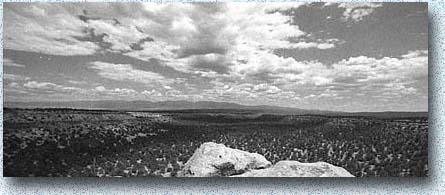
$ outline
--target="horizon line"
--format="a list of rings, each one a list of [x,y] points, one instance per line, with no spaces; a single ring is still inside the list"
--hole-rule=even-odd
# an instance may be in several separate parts
[[[342,113],[378,113],[399,112],[406,113],[413,112],[417,113],[424,112],[429,113],[429,109],[425,111],[425,110],[421,111],[419,110],[415,111],[399,110],[394,110],[372,111],[346,111],[330,110],[312,109],[308,109],[296,107],[283,106],[271,105],[262,104],[254,105],[250,105],[232,102],[220,101],[213,101],[203,100],[199,101],[181,100],[171,100],[161,101],[139,100],[71,100],[51,101],[45,100],[43,101],[3,101],[3,108],[20,108],[18,107],[5,107],[5,103],[49,103],[53,102],[57,103],[76,102],[90,102],[111,101],[115,101],[132,102],[141,101],[158,103],[161,102],[175,102],[182,101],[194,103],[201,102],[227,103],[234,104],[251,107],[265,106],[285,108],[293,109],[297,109],[309,111],[335,112]],[[109,108],[91,108],[73,107],[75,108],[69,107],[57,107],[63,109],[63,108],[68,109],[95,109],[114,110]],[[175,110],[192,110],[198,108],[188,108],[186,109],[172,109]],[[53,107],[42,107],[42,109],[49,108],[55,108]],[[161,109],[151,109],[153,110],[163,110]],[[171,109],[162,109],[165,110],[173,110]],[[206,109],[213,109],[211,108],[203,108]],[[241,110],[243,109],[238,109]]]

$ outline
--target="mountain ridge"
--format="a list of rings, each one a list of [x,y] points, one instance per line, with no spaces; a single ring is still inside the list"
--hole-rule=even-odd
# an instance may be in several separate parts
[[[163,109],[171,107],[173,109],[206,109],[204,108],[213,109],[232,109],[255,108],[282,109],[290,109],[305,110],[297,108],[276,106],[262,105],[244,105],[235,103],[227,102],[205,101],[197,101],[195,102],[183,100],[175,101],[153,101],[137,100],[133,101],[117,100],[81,100],[79,101],[52,101],[54,102],[46,101],[24,102],[4,102],[4,107],[29,108],[90,108],[101,109],[105,108],[112,109],[119,109],[123,107],[132,108],[137,110],[144,109]]]
[[[160,102],[141,100],[130,101],[120,100],[82,100],[80,101],[57,101],[51,102],[47,101],[35,102],[4,102],[4,107],[9,108],[23,108],[27,109],[40,108],[65,108],[72,109],[111,110],[134,111],[141,111],[180,110],[250,110],[267,112],[272,113],[299,114],[329,115],[334,116],[371,116],[386,115],[394,117],[400,116],[413,117],[427,117],[429,112],[415,112],[393,111],[371,112],[347,112],[323,110],[314,110],[288,107],[265,105],[245,105],[229,102],[201,101],[197,101],[195,102],[183,100],[175,101],[158,101]]]

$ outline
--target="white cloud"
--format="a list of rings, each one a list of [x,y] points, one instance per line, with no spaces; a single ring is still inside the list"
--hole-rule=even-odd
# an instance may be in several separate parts
[[[24,87],[34,89],[52,89],[58,86],[60,86],[53,83],[47,82],[42,82],[30,81],[26,83],[25,82]]]
[[[84,85],[89,83],[85,81],[71,80],[67,80],[68,83],[76,85]]]
[[[268,78],[273,80],[277,83],[286,83],[290,82],[294,83],[303,84],[311,83],[317,85],[329,83],[331,79],[326,77],[330,74],[330,70],[324,65],[318,62],[307,62],[309,61],[302,62],[298,61],[291,57],[281,57],[269,52],[263,52],[254,52],[250,53],[243,58],[239,59],[237,63],[232,67],[232,73],[241,77],[249,77],[255,79],[260,75],[267,77],[261,79],[267,79]]]
[[[215,77],[228,72],[230,66],[237,66],[239,60],[253,60],[260,54],[274,55],[273,51],[278,48],[292,48],[305,49],[310,48],[327,49],[335,47],[335,42],[329,40],[317,42],[295,42],[289,40],[306,34],[295,25],[291,24],[291,16],[283,15],[280,11],[299,7],[301,3],[229,3],[225,4],[213,4],[209,5],[201,4],[146,4],[144,12],[151,17],[143,19],[137,18],[126,20],[125,24],[130,27],[135,26],[147,36],[154,39],[150,42],[146,42],[140,45],[141,49],[132,51],[124,54],[144,60],[157,59],[163,64],[183,72],[196,73],[210,77]],[[143,37],[139,32],[133,36],[139,39]]]
[[[20,81],[29,80],[30,78],[25,76],[12,74],[4,73],[3,75],[3,79],[13,81]]]
[[[10,4],[5,4],[4,15],[4,45],[5,49],[12,49],[17,50],[37,52],[56,55],[84,55],[93,54],[99,47],[91,42],[83,42],[75,39],[74,36],[83,36],[82,30],[85,26],[74,16],[70,14],[62,4],[47,4],[43,3],[25,4],[12,3]]]
[[[428,77],[428,51],[414,51],[401,56],[400,58],[394,58],[386,57],[378,59],[364,56],[352,57],[346,60],[343,60],[333,65],[332,76],[337,80],[337,84],[341,84],[354,83],[359,85],[362,89],[366,89],[373,87],[376,92],[381,91],[385,92],[386,95],[389,90],[393,94],[415,94],[418,90],[414,87],[419,87],[423,88],[425,86],[413,86],[421,80],[427,81]]]
[[[325,43],[307,42],[297,42],[292,45],[292,48],[303,49],[311,48],[326,49],[334,48],[335,46],[335,44],[331,43]]]
[[[83,91],[84,90],[76,87],[66,86],[65,86],[49,82],[27,81],[29,82],[24,83],[23,86],[25,90],[32,90],[38,93],[56,92],[65,93],[79,93]]]
[[[297,25],[293,25],[291,16],[284,15],[283,11],[301,6],[304,3],[231,3],[209,4],[202,3],[190,4],[156,4],[152,3],[142,4],[92,4],[88,6],[69,4],[65,6],[43,3],[30,6],[7,6],[5,10],[5,37],[5,48],[38,52],[57,55],[87,55],[104,50],[114,52],[123,52],[123,54],[143,60],[158,59],[162,64],[184,72],[194,72],[199,71],[203,74],[226,74],[229,70],[229,66],[238,65],[239,60],[250,61],[257,57],[259,53],[272,56],[275,49],[282,48],[292,48],[305,49],[310,48],[327,49],[335,47],[335,43],[329,40],[313,42],[302,41],[296,42],[289,40],[306,34]],[[100,74],[109,77],[124,79],[118,75],[109,72]],[[138,82],[149,82],[144,78],[139,77]],[[139,74],[134,71],[130,73]]]
[[[261,84],[255,85],[253,88],[254,91],[257,92],[264,92],[268,94],[274,94],[278,93],[282,91],[281,89],[275,86],[268,85],[268,84],[263,83]]]
[[[428,51],[426,50],[417,50],[413,51],[410,51],[406,54],[401,56],[404,58],[409,59],[411,59],[421,57],[422,59],[426,59],[423,57],[428,57]]]
[[[20,88],[20,84],[16,82],[12,82],[8,84],[7,87],[8,88]]]
[[[166,85],[163,87],[168,90],[174,89],[170,86]]]
[[[109,95],[114,96],[112,95],[123,96],[134,96],[138,94],[137,90],[125,88],[120,88],[108,89],[103,86],[97,86],[91,91],[96,92],[102,94]]]
[[[174,82],[174,80],[166,78],[159,74],[152,72],[135,69],[129,64],[115,64],[103,62],[96,61],[91,63],[91,68],[97,70],[99,75],[105,78],[114,80],[123,81],[130,81],[137,82],[145,84],[168,83]]]
[[[343,16],[345,20],[352,20],[356,22],[361,20],[365,17],[369,15],[377,8],[382,6],[382,4],[378,3],[342,3],[338,4],[338,7],[343,8],[346,10],[343,12]]]
[[[3,61],[3,66],[8,67],[17,67],[21,68],[26,66],[25,65],[16,63],[10,59],[6,58],[4,58]]]
[[[158,97],[162,97],[162,93],[159,92],[153,89],[151,90],[145,90],[141,92],[141,94],[146,96],[153,97],[153,96]]]
[[[299,62],[292,58],[279,57],[272,54],[264,53],[259,53],[254,57],[250,57],[252,60],[245,63],[240,63],[233,67],[233,74],[240,76],[237,82],[246,83],[255,83],[266,81],[270,88],[269,93],[272,94],[276,93],[293,92],[295,96],[302,93],[307,93],[304,97],[314,99],[327,98],[342,99],[336,97],[345,96],[355,96],[355,94],[367,94],[369,98],[373,96],[384,95],[388,97],[391,95],[396,96],[422,94],[423,86],[415,85],[421,81],[426,81],[428,77],[428,60],[427,51],[413,51],[396,58],[385,57],[381,58],[375,58],[363,56],[353,57],[342,60],[329,66],[316,62]],[[257,84],[241,90],[247,98],[250,92],[256,92],[258,95],[258,89],[264,88],[263,84]],[[236,92],[236,88],[232,86],[221,87],[216,86],[216,90],[220,90],[225,93],[232,92]],[[233,94],[233,96],[241,96],[239,94]]]
[[[310,48],[327,49],[335,47],[335,42],[329,40],[318,42],[296,42],[289,40],[307,34],[300,30],[298,26],[291,24],[291,16],[283,15],[281,11],[299,7],[301,3],[229,3],[215,5],[194,4],[156,5],[151,4],[145,8],[152,18],[144,20],[130,20],[129,25],[133,24],[155,40],[141,44],[142,50],[129,52],[125,54],[136,58],[147,60],[153,58],[159,59],[165,65],[184,72],[192,72],[199,71],[203,74],[221,73],[226,71],[217,68],[236,64],[237,60],[247,58],[258,52],[272,54],[274,50],[280,48],[292,48],[305,49]],[[196,64],[202,65],[198,69]],[[208,9],[215,9],[210,12]],[[205,62],[206,66],[201,64]]]
[[[244,45],[247,47],[253,47],[261,49],[291,48],[294,44],[287,39],[294,37],[298,37],[306,34],[298,28],[300,27],[291,24],[291,16],[284,15],[280,12],[276,12],[276,7],[268,7],[271,5],[265,4],[241,4],[233,3],[228,5],[228,9],[226,13],[229,15],[227,28],[223,31],[226,33],[239,34],[236,38],[237,44]],[[302,4],[295,4],[296,8]]]
[[[17,82],[13,85],[32,91],[43,90],[77,91],[88,98],[88,93],[122,98],[126,94],[132,98],[149,98],[164,97],[170,99],[185,99],[190,98],[216,100],[233,100],[259,102],[279,102],[285,99],[292,101],[337,98],[358,95],[369,98],[372,91],[386,97],[418,95],[423,92],[417,81],[426,81],[428,73],[428,52],[423,50],[413,51],[399,57],[380,57],[354,56],[332,64],[326,64],[316,61],[300,61],[294,58],[276,55],[277,49],[293,49],[297,51],[307,49],[332,49],[343,42],[337,39],[316,39],[315,35],[308,34],[294,24],[297,19],[285,14],[284,10],[300,7],[301,3],[238,3],[216,4],[88,4],[57,4],[41,3],[39,4],[5,5],[5,48],[56,55],[87,55],[99,52],[118,52],[128,56],[146,61],[154,59],[164,66],[183,72],[190,80],[171,79],[158,73],[136,68],[130,64],[118,64],[96,61],[88,65],[101,77],[117,81],[136,82],[135,89],[119,88],[103,84],[92,89],[79,90],[78,88],[46,82],[29,81],[29,78],[5,74],[4,79]],[[344,9],[343,19],[351,21],[363,20],[382,4],[371,3],[344,3],[335,5]],[[5,58],[5,66],[25,67]],[[188,82],[198,78],[202,83],[194,85]],[[77,87],[84,83],[67,80]],[[332,91],[324,91],[327,87]]]
[[[333,65],[334,71],[336,77],[360,77],[359,82],[372,82],[390,80],[408,80],[413,79],[413,76],[427,77],[428,71],[428,60],[427,51],[414,51],[404,55],[400,58],[395,58],[385,57],[380,59],[365,57],[367,56],[352,57],[346,60],[343,60]]]
[[[299,101],[300,97],[295,93],[296,92],[283,90],[277,86],[268,83],[264,83],[254,84],[241,82],[228,84],[224,82],[216,81],[212,81],[213,87],[208,89],[203,90],[202,95],[205,99],[216,101],[234,101],[240,103],[248,104],[252,104],[253,101],[255,105],[262,104],[271,104],[278,105],[285,102],[289,105],[293,101]]]
[[[11,94],[9,93],[24,94],[28,94],[28,91],[24,90],[23,88],[19,83],[15,82],[12,82],[10,83],[4,85],[4,91],[5,99]]]

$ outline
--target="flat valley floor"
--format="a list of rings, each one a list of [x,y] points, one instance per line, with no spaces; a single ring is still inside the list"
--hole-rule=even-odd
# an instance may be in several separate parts
[[[382,176],[428,176],[428,118],[417,116],[405,117],[401,115],[396,116],[334,116],[312,115],[271,114],[250,110],[195,110],[138,112],[120,111],[60,109],[18,109],[4,108],[4,177],[17,176],[120,176],[124,177],[135,176],[175,176],[199,146],[205,142],[222,143],[229,147],[261,154],[273,163],[283,160],[296,160],[302,162],[313,162],[324,161],[344,168],[357,177]]]

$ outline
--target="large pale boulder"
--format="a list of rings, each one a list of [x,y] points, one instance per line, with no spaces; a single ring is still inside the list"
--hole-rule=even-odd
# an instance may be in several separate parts
[[[217,144],[212,142],[208,142],[201,145],[187,162],[182,170],[178,174],[179,177],[204,177],[227,176],[241,174],[249,170],[265,168],[269,167],[271,164],[265,157],[259,154],[246,152],[241,150],[226,147],[222,144]]]
[[[296,161],[280,161],[272,166],[270,162],[263,156],[258,154],[230,148],[226,147],[222,144],[208,142],[201,145],[187,162],[182,170],[178,172],[178,177],[209,177],[222,176],[245,177],[355,177],[344,169],[325,162],[307,163],[303,163]]]
[[[235,175],[235,177],[355,177],[343,168],[335,166],[325,162],[307,163],[303,163],[296,161],[280,161],[272,166],[266,169],[258,170],[252,170],[243,174]]]

